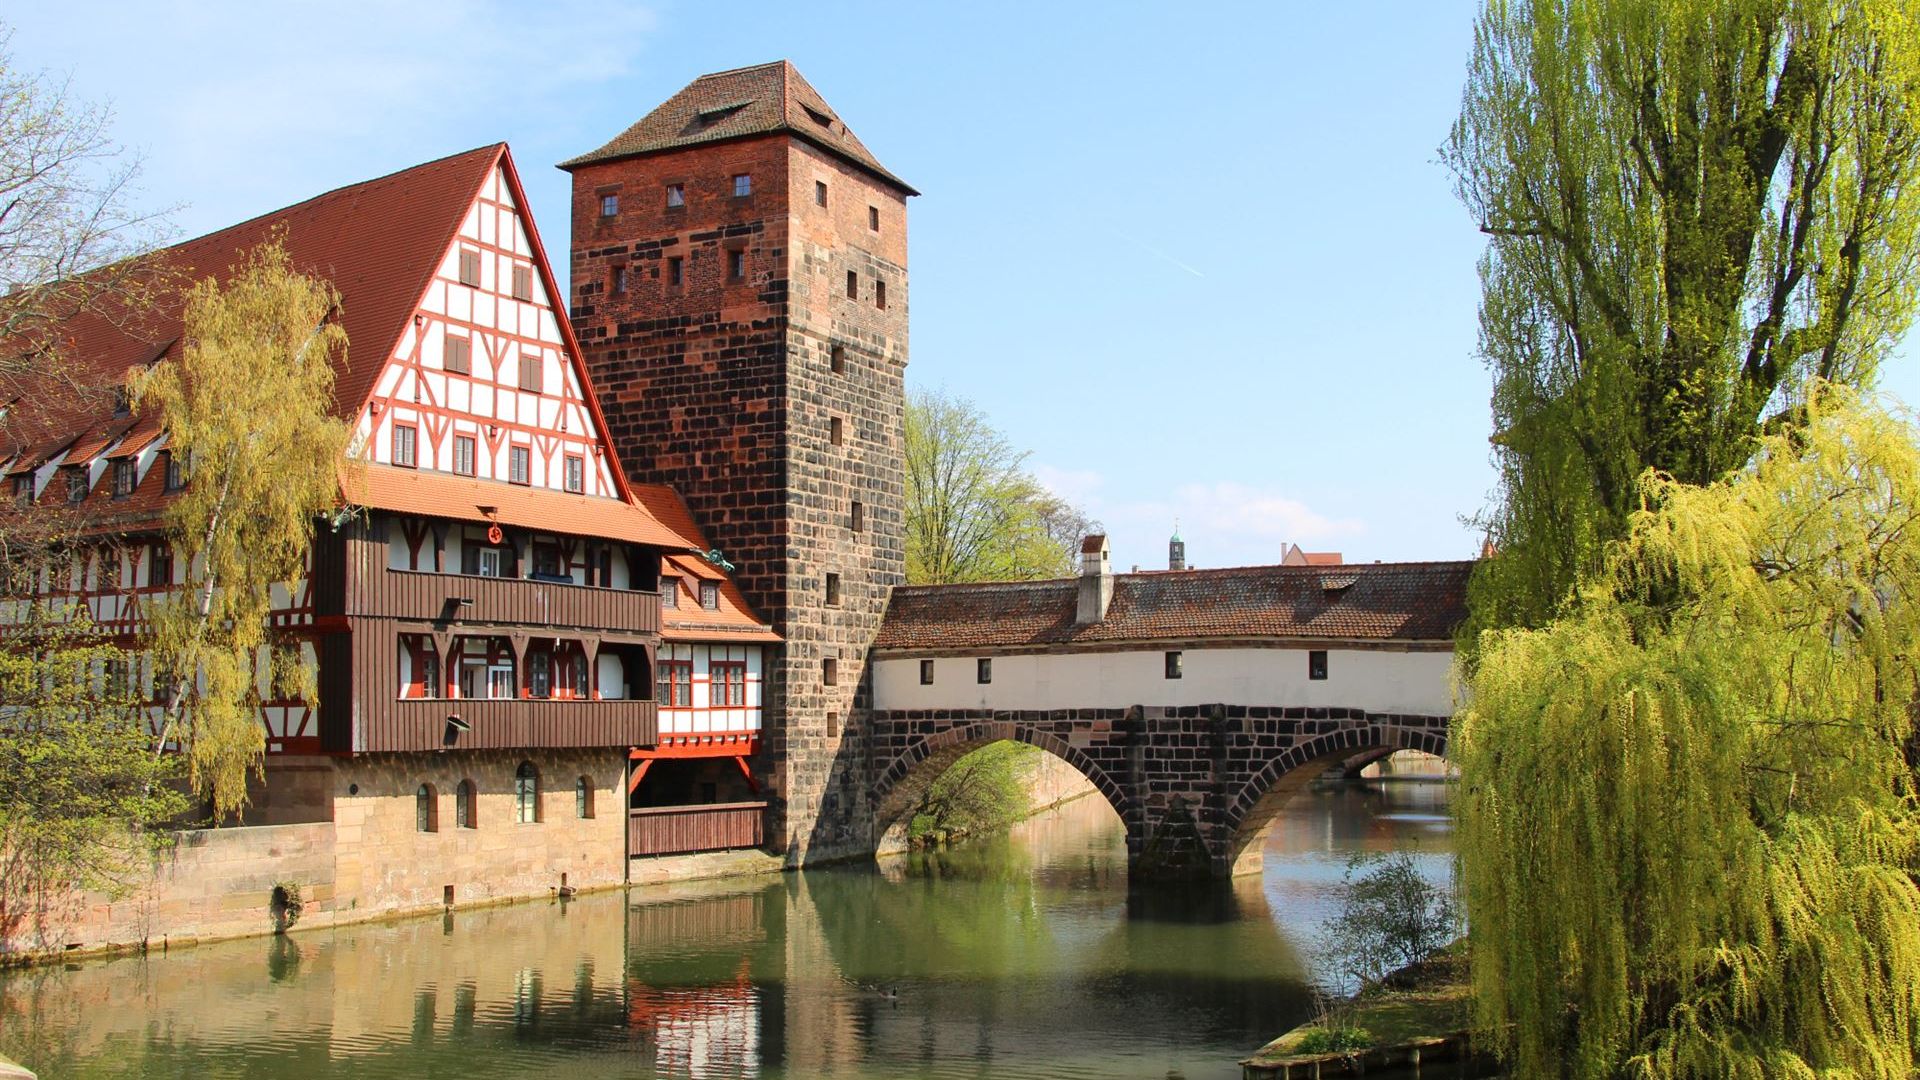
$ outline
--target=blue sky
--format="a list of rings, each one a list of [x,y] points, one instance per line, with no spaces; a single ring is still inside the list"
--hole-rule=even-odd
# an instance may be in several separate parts
[[[1459,103],[1474,5],[1458,0],[1398,4],[900,5],[709,3],[343,3],[41,4],[8,13],[17,63],[70,78],[75,95],[112,103],[118,138],[145,156],[145,203],[179,207],[172,219],[181,236],[202,233],[337,187],[498,139],[511,143],[559,275],[569,229],[568,178],[551,164],[601,144],[700,73],[790,57],[880,159],[924,193],[910,203],[911,386],[940,387],[976,402],[1046,481],[1107,524],[1117,566],[1161,567],[1176,518],[1196,566],[1274,562],[1287,540],[1360,560],[1450,558],[1475,554],[1479,538],[1460,521],[1489,497],[1487,373],[1474,354],[1479,238],[1436,158]],[[1913,364],[1901,359],[1882,381],[1906,400],[1920,400]]]

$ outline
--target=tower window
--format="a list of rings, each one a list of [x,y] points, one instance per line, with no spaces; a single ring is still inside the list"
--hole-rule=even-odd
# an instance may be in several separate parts
[[[831,347],[830,354],[830,368],[833,373],[839,374],[845,371],[845,346],[836,344]]]
[[[859,532],[863,531],[865,522],[864,517],[864,505],[862,501],[852,501],[849,524],[850,531]]]
[[[1308,676],[1310,680],[1324,680],[1328,678],[1328,655],[1326,650],[1311,650],[1308,654]]]
[[[919,681],[921,685],[934,685],[935,660],[930,659],[921,659],[919,667]]]
[[[728,254],[728,274],[729,278],[736,281],[745,278],[745,249],[729,249]]]
[[[682,208],[685,204],[683,184],[670,184],[665,186],[665,204],[668,209]]]
[[[474,476],[476,471],[476,440],[470,436],[455,435],[453,442],[453,471],[461,475]]]
[[[1165,679],[1180,679],[1183,675],[1182,651],[1167,651],[1165,655]]]
[[[842,418],[836,417],[830,419],[830,441],[832,445],[837,446],[843,445],[844,439],[844,422]]]
[[[992,658],[977,658],[976,681],[980,684],[990,684],[992,680]]]
[[[815,196],[816,204],[821,207],[826,207],[828,190],[827,185],[824,181],[816,181],[815,188]]]
[[[600,213],[602,217],[613,217],[617,215],[619,210],[619,198],[617,194],[605,194],[600,197]]]
[[[445,369],[450,372],[465,374],[471,374],[471,342],[469,338],[449,336],[446,340],[446,347],[444,365]]]
[[[414,426],[396,424],[392,430],[392,461],[394,465],[413,468],[416,464],[416,448],[417,430]]]
[[[708,610],[717,610],[719,606],[719,586],[717,582],[706,580],[700,582],[700,599],[702,608]]]
[[[509,483],[530,484],[530,447],[514,446],[509,448]]]
[[[752,192],[752,182],[750,174],[737,174],[733,176],[733,197],[740,198],[750,196]]]
[[[683,257],[675,256],[668,258],[668,284],[676,287],[683,285],[684,275],[684,264]]]
[[[584,460],[580,455],[568,455],[565,459],[565,489],[570,492],[579,493],[583,491]]]
[[[476,287],[480,284],[480,253],[476,250],[462,248],[459,254],[458,279],[461,284]]]
[[[869,213],[868,215],[869,227],[871,231],[878,232],[880,227],[880,217],[878,208],[875,206],[869,206]]]
[[[832,571],[825,574],[825,605],[836,608],[841,602],[841,575]]]
[[[849,298],[858,299],[858,276],[856,271],[848,270],[846,276],[846,296]]]
[[[838,666],[836,657],[828,657],[823,659],[823,685],[830,686],[837,685]]]
[[[532,267],[520,266],[514,266],[512,273],[512,296],[519,300],[530,300],[532,296]]]
[[[876,308],[883,309],[887,308],[886,295],[886,286],[884,281],[875,280],[875,300]]]
[[[618,265],[613,267],[611,271],[610,288],[611,293],[617,295],[626,293],[628,286],[628,268],[624,265]]]

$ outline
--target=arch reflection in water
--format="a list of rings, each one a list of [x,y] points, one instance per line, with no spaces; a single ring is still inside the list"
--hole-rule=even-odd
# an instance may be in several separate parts
[[[52,1077],[190,1077],[244,1074],[366,1078],[444,1076],[885,1077],[1237,1077],[1236,1060],[1308,1013],[1299,945],[1325,910],[1349,849],[1402,847],[1416,837],[1444,874],[1445,788],[1398,784],[1303,794],[1274,828],[1265,875],[1207,888],[1128,887],[1121,826],[1101,799],[1079,799],[999,840],[861,866],[734,882],[697,883],[316,932],[0,976],[0,1050]]]

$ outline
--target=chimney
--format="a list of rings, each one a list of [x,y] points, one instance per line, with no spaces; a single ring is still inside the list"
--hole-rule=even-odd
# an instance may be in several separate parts
[[[1174,532],[1169,541],[1168,570],[1177,571],[1186,569],[1186,563],[1184,543],[1178,532],[1177,521]]]
[[[1079,585],[1076,625],[1086,625],[1100,622],[1105,618],[1113,591],[1113,579],[1110,565],[1107,538],[1103,535],[1096,534],[1085,537],[1081,546],[1082,568]]]

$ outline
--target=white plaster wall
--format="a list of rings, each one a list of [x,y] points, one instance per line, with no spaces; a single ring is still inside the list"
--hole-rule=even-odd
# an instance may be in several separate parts
[[[1308,649],[1183,649],[1183,678],[1165,679],[1165,650],[993,655],[991,684],[976,682],[978,655],[936,658],[934,684],[921,685],[919,658],[882,658],[874,666],[876,709],[1056,709],[1082,707],[1176,706],[1218,703],[1362,708],[1369,711],[1448,715],[1453,711],[1450,679],[1452,653],[1329,649],[1327,679],[1308,679]]]

